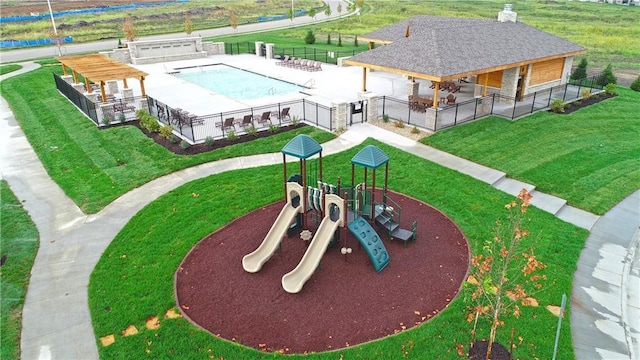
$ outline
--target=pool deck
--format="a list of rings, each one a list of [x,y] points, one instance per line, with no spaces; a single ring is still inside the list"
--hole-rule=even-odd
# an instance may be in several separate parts
[[[278,60],[249,55],[217,55],[199,59],[133,66],[149,74],[145,80],[145,90],[148,95],[174,108],[180,108],[200,116],[243,109],[304,98],[329,107],[333,103],[352,102],[357,101],[362,85],[362,69],[358,67],[340,67],[322,62],[322,71],[313,72],[275,65]],[[210,91],[169,74],[178,68],[209,65],[212,64],[225,64],[309,88],[302,93],[291,96],[267,96],[259,99],[239,101]],[[399,75],[380,72],[369,72],[367,76],[367,91],[375,94],[406,98],[406,80]],[[140,95],[139,87],[132,86],[135,94]],[[421,92],[428,90],[428,86],[421,86]]]

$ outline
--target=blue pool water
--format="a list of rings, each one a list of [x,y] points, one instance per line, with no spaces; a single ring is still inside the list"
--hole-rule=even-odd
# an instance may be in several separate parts
[[[179,78],[205,88],[213,92],[238,100],[251,100],[269,96],[286,95],[296,93],[305,88],[294,84],[236,68],[222,64],[190,68],[178,69],[180,72],[173,75]]]

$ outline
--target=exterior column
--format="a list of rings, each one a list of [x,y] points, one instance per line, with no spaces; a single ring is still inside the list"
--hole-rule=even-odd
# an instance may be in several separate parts
[[[412,80],[413,81],[408,81],[407,84],[406,89],[407,87],[407,95],[412,96],[417,96],[419,93],[419,83]]]
[[[332,102],[332,107],[333,111],[332,112],[331,127],[334,131],[341,128],[346,128],[348,123],[348,104],[344,102]]]
[[[366,92],[366,80],[367,68],[365,67],[363,67],[363,73],[362,88],[362,92]]]

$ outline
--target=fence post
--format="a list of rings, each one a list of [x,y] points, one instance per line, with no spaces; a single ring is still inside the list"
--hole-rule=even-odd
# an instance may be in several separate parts
[[[456,103],[455,113],[454,118],[454,125],[458,124],[457,123],[457,118],[459,107],[459,103]]]
[[[531,113],[533,113],[535,107],[535,103],[537,92],[538,91],[534,92],[533,100],[532,104]]]
[[[552,88],[551,86],[548,100],[548,104],[547,107],[551,106],[550,105],[551,99],[552,99],[553,87]]]
[[[517,102],[515,96],[513,100],[514,101],[513,106],[512,116],[511,119],[513,120],[515,118],[516,104]]]
[[[494,108],[496,93],[492,93],[492,102],[491,107],[490,114],[494,114]]]
[[[567,84],[565,84],[565,86],[563,96],[563,102],[567,101],[566,100],[567,88]]]
[[[475,121],[477,114],[477,106],[478,104],[477,97],[474,104],[474,114],[473,118]]]

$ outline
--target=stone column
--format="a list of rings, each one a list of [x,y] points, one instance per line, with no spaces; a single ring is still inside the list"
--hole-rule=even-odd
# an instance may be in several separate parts
[[[139,109],[147,110],[147,112],[149,108],[148,103],[149,105],[148,98],[145,97],[138,100],[136,105],[135,106],[136,110],[141,110]]]
[[[85,93],[86,98],[95,104],[96,103],[98,103],[98,94],[97,92],[94,92],[90,93]]]
[[[107,125],[111,123],[116,121],[116,116],[114,110],[114,108],[112,104],[106,104],[102,103],[98,106],[101,111],[102,117],[98,116],[100,123],[99,125]]]
[[[263,56],[262,51],[262,45],[265,43],[263,42],[258,41],[256,42],[255,43],[255,54],[258,56]]]
[[[408,81],[407,84],[407,95],[410,96],[417,96],[419,93],[419,82]]]
[[[62,74],[61,79],[70,84],[73,84],[73,75],[63,75]]]
[[[265,45],[266,49],[266,58],[269,59],[273,59],[274,57],[274,45],[273,43],[269,43]]]
[[[361,99],[367,101],[367,105],[366,110],[367,111],[366,116],[367,121],[373,121],[378,120],[379,116],[378,105],[379,101],[379,97],[372,93],[367,92],[361,96]]]
[[[81,93],[85,92],[86,89],[85,84],[81,83],[73,83],[72,86],[75,90]]]
[[[111,94],[115,94],[118,93],[118,84],[117,80],[108,80],[106,81],[107,93]]]
[[[121,91],[123,100],[128,101],[134,100],[133,99],[133,89],[129,88],[125,88]]]
[[[348,104],[344,102],[334,101],[336,102],[332,102],[332,113],[331,126],[334,132],[335,131],[341,128],[346,129],[348,125]]]
[[[560,84],[563,85],[567,83],[570,77],[571,73],[573,60],[574,59],[573,55],[565,58],[564,66]]]
[[[500,95],[502,95],[511,98],[515,98],[517,89],[517,84],[519,76],[519,67],[513,67],[515,68],[505,69],[503,72],[502,82],[501,84]],[[512,100],[507,100],[506,99],[507,103],[512,103]]]
[[[425,114],[425,124],[427,129],[431,131],[436,131],[437,129],[437,113],[435,109],[433,108],[427,108]]]

